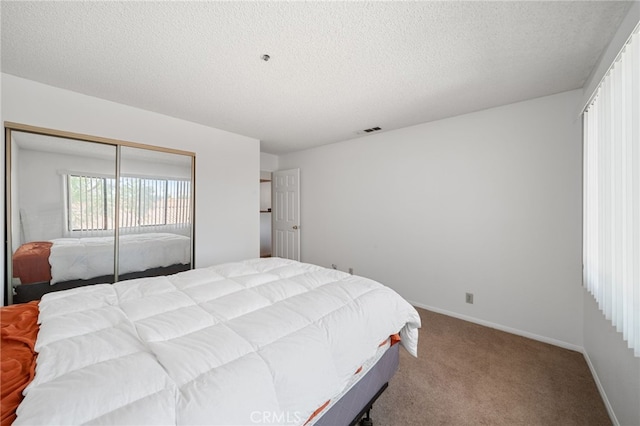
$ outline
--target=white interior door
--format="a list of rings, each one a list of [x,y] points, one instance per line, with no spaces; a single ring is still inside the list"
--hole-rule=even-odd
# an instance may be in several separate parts
[[[273,255],[279,257],[300,261],[300,169],[292,169],[273,172],[272,179],[272,195],[273,199],[272,203],[273,231]]]

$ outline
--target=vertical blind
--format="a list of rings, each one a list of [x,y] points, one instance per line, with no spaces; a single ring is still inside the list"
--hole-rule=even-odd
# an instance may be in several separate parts
[[[66,175],[68,230],[78,232],[83,236],[101,235],[98,231],[112,230],[114,226],[114,200],[115,194],[114,179],[95,176]]]
[[[637,27],[596,91],[592,100],[585,110],[583,120],[584,134],[583,263],[583,281],[586,288],[595,298],[599,307],[623,337],[636,356],[640,356],[640,37]]]
[[[188,231],[191,221],[191,182],[187,180],[159,178],[120,177],[120,228],[128,233],[152,232],[157,230]],[[67,175],[67,196],[68,230],[82,236],[104,235],[104,231],[114,230],[115,221],[115,179],[111,178],[86,175]]]

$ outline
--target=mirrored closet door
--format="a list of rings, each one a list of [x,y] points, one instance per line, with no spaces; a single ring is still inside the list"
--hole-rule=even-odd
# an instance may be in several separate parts
[[[123,146],[120,151],[119,206],[118,273],[120,277],[138,276],[137,271],[146,271],[143,276],[162,275],[178,272],[191,263],[192,205],[192,160],[190,156]]]
[[[51,291],[99,283],[108,283],[140,277],[173,274],[193,267],[194,157],[191,153],[10,123],[5,123],[6,163],[6,254],[5,303],[34,300]]]

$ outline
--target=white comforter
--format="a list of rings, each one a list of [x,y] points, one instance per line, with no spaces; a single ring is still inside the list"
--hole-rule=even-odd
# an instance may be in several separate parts
[[[391,334],[400,331],[404,347],[415,356],[420,319],[414,308],[392,290],[374,281],[333,270],[272,257],[194,270],[166,277],[147,278],[47,294],[40,303],[40,329],[35,350],[39,352],[35,379],[25,391],[25,398],[17,411],[16,425],[57,424],[201,424],[234,425],[275,424],[304,424],[314,411],[342,390],[364,362],[375,354],[379,344]]]
[[[64,281],[90,278],[113,274],[114,268],[114,237],[87,237],[85,238],[63,238],[51,240],[53,244],[51,248],[49,259],[52,277],[51,284]],[[119,236],[119,275],[123,274],[176,264],[190,264],[190,237],[168,233],[145,233],[143,234],[125,234]]]

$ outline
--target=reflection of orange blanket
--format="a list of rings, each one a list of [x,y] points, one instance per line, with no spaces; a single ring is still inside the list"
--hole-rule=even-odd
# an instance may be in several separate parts
[[[13,255],[13,276],[20,278],[22,284],[26,284],[40,282],[46,282],[51,280],[51,270],[49,262],[50,250],[53,242],[44,241],[42,242],[34,242],[26,243],[20,246]]]
[[[1,332],[0,355],[1,409],[1,426],[8,426],[16,419],[15,410],[23,399],[22,392],[35,376],[36,355],[34,347],[39,328],[37,321],[39,312],[38,307],[38,301],[0,308],[0,324]]]

